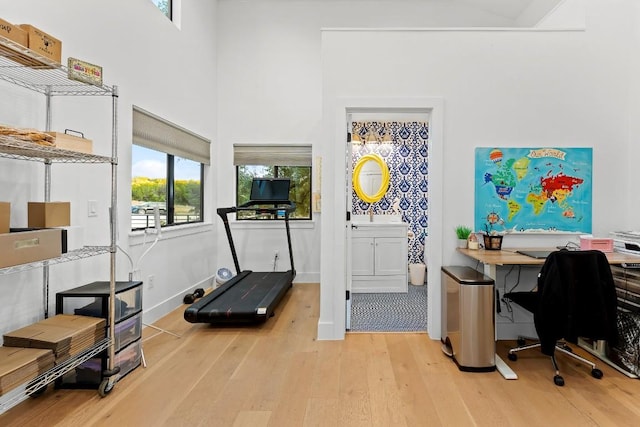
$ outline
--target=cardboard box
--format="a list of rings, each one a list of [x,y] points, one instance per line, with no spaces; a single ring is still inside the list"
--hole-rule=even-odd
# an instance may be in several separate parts
[[[70,202],[28,202],[28,227],[33,228],[63,227],[70,225]]]
[[[101,66],[89,63],[75,58],[69,57],[67,61],[68,75],[69,79],[75,80],[98,86],[103,86],[103,70]]]
[[[68,238],[68,234],[67,229],[63,228],[58,228],[61,232],[61,250],[62,254],[64,254],[68,252],[68,244],[67,240]],[[14,227],[10,228],[10,233],[15,233],[29,231],[38,231],[42,229],[40,228],[13,228]]]
[[[28,42],[27,46],[30,50],[57,63],[61,63],[61,56],[62,42],[58,39],[31,25],[27,24],[21,24],[20,28],[27,32],[28,38]]]
[[[5,233],[9,233],[10,225],[10,202],[0,202],[0,234]]]
[[[16,25],[10,23],[0,18],[0,36],[4,37],[23,46],[27,47],[28,41],[28,36],[26,31],[20,27]]]
[[[39,375],[54,367],[54,360],[53,351],[46,349],[39,349],[12,347],[0,347],[0,396],[17,387],[35,378]]]
[[[8,267],[62,256],[62,233],[61,229],[42,229],[40,230],[33,230],[0,234],[0,268]]]
[[[92,140],[77,136],[72,135],[67,133],[53,132],[45,132],[54,137],[54,144],[56,148],[63,149],[91,154],[93,153],[92,148]]]
[[[94,345],[106,336],[106,319],[93,317],[63,314],[59,314],[3,335],[4,347],[40,348],[53,350],[57,361],[63,360],[80,352]]]

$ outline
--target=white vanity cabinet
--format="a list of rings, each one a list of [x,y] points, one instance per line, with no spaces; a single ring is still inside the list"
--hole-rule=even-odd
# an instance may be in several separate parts
[[[377,223],[354,223],[352,234],[352,293],[407,292],[408,288],[408,280],[407,276],[408,260],[407,223]]]

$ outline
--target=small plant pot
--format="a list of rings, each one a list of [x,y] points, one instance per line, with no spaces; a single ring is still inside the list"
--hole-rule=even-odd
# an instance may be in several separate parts
[[[486,250],[501,250],[502,243],[503,237],[502,235],[483,235],[484,246]]]
[[[467,248],[467,243],[468,243],[467,239],[458,239],[457,242],[457,247],[460,248]]]

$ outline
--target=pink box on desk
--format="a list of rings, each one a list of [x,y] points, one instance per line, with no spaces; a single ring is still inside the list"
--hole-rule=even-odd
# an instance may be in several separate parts
[[[590,236],[580,236],[580,250],[599,250],[603,252],[613,252],[613,238],[595,238],[589,235]]]

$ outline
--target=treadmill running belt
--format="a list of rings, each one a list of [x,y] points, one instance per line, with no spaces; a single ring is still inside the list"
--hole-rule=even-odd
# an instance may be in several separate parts
[[[282,272],[258,272],[244,271],[187,308],[184,314],[185,319],[192,323],[256,323],[266,321],[272,314],[275,307],[290,287],[293,279],[292,271]]]

